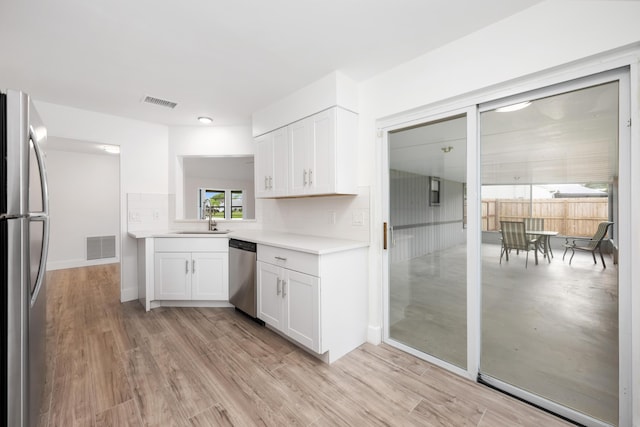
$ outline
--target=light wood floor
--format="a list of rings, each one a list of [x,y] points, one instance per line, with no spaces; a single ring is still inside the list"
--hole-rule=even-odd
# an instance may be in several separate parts
[[[408,425],[425,426],[558,426],[567,424],[547,414],[492,390],[454,375],[386,345],[364,345],[330,366],[322,363],[271,331],[252,322],[231,309],[156,309],[146,314],[137,302],[119,303],[118,264],[86,268],[55,271],[48,274],[48,377],[44,407],[40,422],[41,426],[229,426],[284,426],[295,425],[318,426]]]

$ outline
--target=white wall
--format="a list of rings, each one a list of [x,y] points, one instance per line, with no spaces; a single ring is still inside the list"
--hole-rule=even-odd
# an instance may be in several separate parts
[[[46,163],[50,201],[51,228],[47,269],[51,270],[95,265],[119,261],[120,243],[119,209],[120,205],[119,164],[119,155],[94,154],[46,149]],[[86,260],[86,238],[91,237],[116,235],[116,257],[98,260]]]
[[[626,47],[637,46],[640,41],[640,2],[614,1],[545,1],[522,12],[372,78],[360,85],[359,185],[371,185],[372,222],[370,265],[370,340],[375,342],[381,338],[383,317],[382,308],[382,238],[381,227],[383,216],[381,139],[377,134],[377,120],[408,114],[413,110],[439,107],[441,112],[454,107],[458,99],[476,97],[476,101],[466,105],[489,100],[505,92],[505,82],[510,82],[508,93],[531,85],[532,79],[544,79],[551,70],[561,75],[564,68],[571,63],[573,75],[576,68],[589,69],[600,62],[602,58],[588,58]],[[635,367],[640,365],[640,331],[634,330]],[[640,395],[640,372],[634,372],[633,377],[635,396]],[[632,206],[631,217],[640,215],[639,202],[625,201],[626,206]],[[636,403],[634,410],[634,425],[640,425],[640,405]],[[640,311],[640,295],[636,292],[633,297],[634,312]],[[474,189],[469,189],[468,198],[470,205],[478,198]],[[632,103],[637,110],[640,94],[634,91]],[[640,241],[640,229],[632,230],[634,241]],[[637,129],[632,131],[635,138],[631,145],[640,143]],[[637,89],[638,75],[635,70],[631,76]],[[640,117],[633,117],[634,123],[640,122]],[[635,283],[640,283],[640,277],[635,277]],[[640,156],[634,153],[634,159],[638,160]]]
[[[39,101],[35,101],[35,105],[47,128],[48,135],[58,137],[120,146],[121,150],[120,188],[121,300],[125,301],[137,299],[137,242],[126,235],[127,215],[126,210],[127,206],[126,193],[158,193],[167,194],[168,130],[166,126],[159,125],[73,108]]]

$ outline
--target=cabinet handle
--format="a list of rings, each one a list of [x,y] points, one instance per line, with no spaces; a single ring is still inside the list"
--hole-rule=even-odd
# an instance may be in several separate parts
[[[307,171],[305,168],[303,171],[303,186],[306,186],[307,184]]]
[[[284,280],[282,280],[282,297],[284,298],[286,295],[286,288],[287,282]]]
[[[286,262],[287,260],[287,258],[285,257],[275,256],[274,258],[277,260]]]
[[[309,173],[309,185],[312,185],[312,172],[313,172],[310,168]]]
[[[189,272],[189,262],[187,259],[185,262],[185,274],[188,274]]]
[[[269,189],[272,189],[273,188],[272,183],[272,176],[269,176]]]
[[[195,274],[196,273],[196,269],[195,267],[196,265],[195,260],[192,260],[192,274]]]
[[[264,189],[267,190],[268,188],[268,178],[266,175],[265,178]]]
[[[281,279],[279,278],[277,278],[277,295],[280,295],[281,293]]]

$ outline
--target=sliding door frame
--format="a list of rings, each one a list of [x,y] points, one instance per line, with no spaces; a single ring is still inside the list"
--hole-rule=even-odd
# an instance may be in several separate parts
[[[607,83],[618,82],[619,105],[618,122],[618,196],[617,202],[619,219],[617,229],[628,230],[631,223],[631,217],[624,217],[629,210],[625,205],[631,198],[629,183],[631,175],[630,152],[630,128],[626,123],[631,119],[629,69],[618,69],[584,77],[485,103],[478,106],[478,115],[491,110],[525,101],[554,96]],[[630,322],[631,308],[630,302],[631,290],[631,280],[622,280],[629,275],[629,242],[620,240],[628,240],[628,233],[618,233],[619,252],[624,255],[618,264],[618,343],[619,353],[618,368],[619,390],[619,415],[628,409],[622,405],[625,391],[630,389],[631,366],[627,358],[630,353],[630,347],[625,350],[624,346],[631,343],[631,326]],[[577,421],[584,425],[604,427],[608,424],[549,400],[511,385],[478,371],[478,378],[483,382],[572,420]],[[483,143],[479,136],[478,147]],[[478,121],[478,131],[480,132],[480,121]]]
[[[384,341],[400,349],[460,375],[475,380],[476,374],[470,374],[469,365],[476,361],[479,350],[479,341],[474,339],[470,341],[470,335],[469,331],[470,319],[474,319],[480,315],[474,309],[476,305],[468,303],[473,298],[477,298],[476,292],[479,291],[479,280],[477,286],[471,287],[467,286],[467,340],[466,346],[467,360],[467,368],[465,369],[428,354],[424,353],[398,341],[393,340],[390,336],[389,320],[390,306],[389,301],[390,295],[389,272],[391,246],[393,245],[393,233],[388,231],[389,240],[387,246],[389,250],[383,252],[382,268],[386,283],[383,287],[383,337]],[[469,173],[470,146],[474,146],[477,115],[476,106],[469,106],[454,110],[444,111],[430,115],[425,122],[424,117],[404,121],[400,120],[382,129],[382,162],[385,166],[382,171],[383,207],[384,222],[389,226],[391,218],[390,212],[389,163],[389,133],[398,130],[418,125],[431,123],[458,117],[466,117],[466,129],[467,151],[466,155],[467,173]],[[476,188],[467,176],[467,233],[472,229],[470,225],[476,217],[473,208],[477,210],[470,196],[470,183]],[[467,234],[467,285],[476,276],[470,268],[470,253],[469,234]]]
[[[637,124],[634,129],[630,124],[631,119],[640,117],[637,96],[630,95],[640,93],[639,52],[614,53],[538,73],[452,99],[439,102],[379,120],[376,124],[381,160],[381,187],[382,221],[389,224],[389,175],[388,136],[391,131],[414,125],[422,124],[466,113],[467,124],[467,366],[465,370],[389,339],[389,250],[382,250],[383,340],[391,345],[467,378],[477,381],[480,363],[481,317],[481,260],[479,115],[481,106],[483,111],[497,104],[515,103],[539,91],[551,91],[554,87],[566,92],[576,86],[585,87],[585,82],[620,80],[620,102],[628,107],[620,113],[619,169],[618,230],[628,230],[618,234],[619,262],[618,267],[619,301],[618,305],[619,349],[619,425],[632,425],[633,421],[640,424],[640,372],[632,370],[632,361],[640,362],[640,328],[632,329],[633,324],[640,325],[640,313],[631,311],[633,306],[640,307],[640,290],[632,290],[633,279],[640,282],[640,263],[632,263],[640,254],[640,225],[632,221],[632,212],[640,215],[640,201],[631,197],[633,192],[640,193],[640,168],[632,169],[631,164],[640,164],[640,133]]]

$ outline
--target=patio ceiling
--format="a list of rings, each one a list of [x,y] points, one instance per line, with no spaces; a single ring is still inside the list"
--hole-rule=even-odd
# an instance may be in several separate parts
[[[531,105],[518,111],[507,112],[488,111],[480,115],[482,160],[481,171],[483,184],[538,184],[594,182],[610,182],[617,173],[618,141],[618,83],[610,83],[550,97],[532,100]],[[390,168],[425,175],[431,175],[459,182],[466,182],[466,121],[463,117],[441,122],[431,123],[394,132],[390,136]],[[448,153],[441,150],[448,147],[453,147]]]

